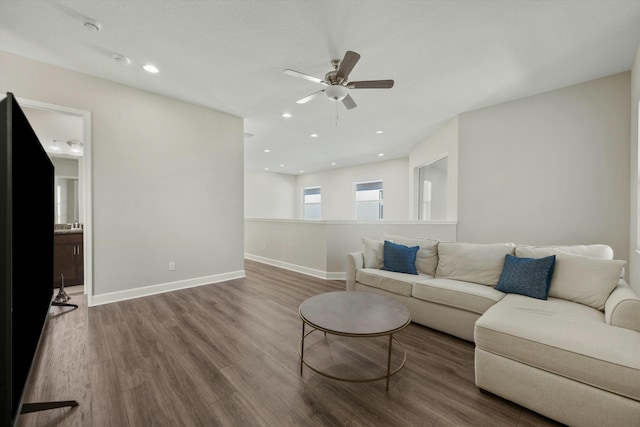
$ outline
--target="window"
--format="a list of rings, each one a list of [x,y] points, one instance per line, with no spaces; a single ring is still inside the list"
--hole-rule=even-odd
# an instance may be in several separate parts
[[[445,220],[447,217],[447,158],[446,156],[418,169],[418,216],[419,220]]]
[[[303,197],[304,201],[303,202],[304,206],[303,217],[305,219],[321,219],[321,187],[305,187],[304,190]]]
[[[357,182],[356,185],[355,195],[356,205],[356,220],[379,220],[383,219],[383,182],[380,180],[375,181]]]

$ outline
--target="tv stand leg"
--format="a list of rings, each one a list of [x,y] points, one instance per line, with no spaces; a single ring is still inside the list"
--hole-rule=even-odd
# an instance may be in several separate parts
[[[77,309],[78,307],[78,305],[70,303],[64,303],[56,302],[52,302],[51,304],[52,306],[67,307],[73,307],[73,309]]]
[[[23,404],[21,410],[21,414],[36,412],[53,409],[67,407],[74,407],[79,405],[78,401],[72,400],[67,401],[55,401],[47,402],[27,403]]]

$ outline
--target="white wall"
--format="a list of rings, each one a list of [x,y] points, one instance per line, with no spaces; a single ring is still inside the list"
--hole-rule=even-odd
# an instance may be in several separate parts
[[[418,219],[417,194],[417,185],[416,170],[421,167],[438,159],[446,155],[447,157],[447,168],[448,172],[447,181],[447,207],[446,220],[456,220],[458,208],[458,132],[459,120],[457,116],[445,123],[422,142],[413,147],[409,156],[409,200],[410,218],[415,220]]]
[[[640,254],[638,253],[639,243],[639,200],[638,196],[640,177],[638,164],[639,160],[638,145],[638,141],[639,137],[638,132],[639,126],[638,119],[639,115],[638,104],[640,101],[640,47],[639,45],[631,73],[630,121],[630,223],[629,272],[629,280],[630,284],[639,295],[640,293]]]
[[[626,72],[464,114],[459,119],[458,240],[473,242],[509,242],[539,244],[573,244],[604,243],[612,246],[618,259],[629,259],[629,109],[630,73]]]
[[[302,218],[302,196],[304,187],[311,187],[320,186],[322,197],[322,220],[350,220],[355,219],[355,182],[360,181],[365,181],[383,179],[383,186],[384,220],[409,220],[408,206],[409,200],[408,187],[409,183],[407,171],[408,167],[408,159],[406,157],[351,167],[339,168],[317,173],[311,173],[297,176],[296,202],[298,207],[296,218]]]
[[[55,169],[55,175],[64,177],[69,178],[78,178],[79,174],[78,159],[73,159],[57,157],[50,157]]]
[[[240,118],[7,53],[0,53],[0,92],[12,92],[19,97],[90,111],[92,115],[93,231],[93,282],[95,295],[118,293],[131,296],[127,291],[155,285],[168,290],[175,283],[209,282],[216,277],[243,274],[243,122]],[[176,271],[168,271],[168,261],[176,261]]]
[[[259,171],[245,170],[245,179],[244,214],[246,218],[270,218],[291,219],[296,218],[296,176],[292,175]]]

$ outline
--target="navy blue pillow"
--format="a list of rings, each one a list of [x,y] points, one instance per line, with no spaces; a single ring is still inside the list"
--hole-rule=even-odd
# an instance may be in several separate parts
[[[506,254],[504,266],[499,280],[496,286],[497,290],[507,293],[514,293],[539,299],[546,300],[548,295],[555,264],[556,256],[554,255],[543,258],[536,259],[532,258],[520,258]]]
[[[415,265],[416,256],[420,246],[411,247],[386,241],[384,242],[383,257],[383,265],[382,270],[418,275]]]

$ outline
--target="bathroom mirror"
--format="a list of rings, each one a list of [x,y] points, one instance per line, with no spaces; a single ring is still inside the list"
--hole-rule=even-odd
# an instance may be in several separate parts
[[[79,182],[78,178],[69,178],[56,176],[55,183],[55,224],[68,224],[80,222],[79,213],[79,207],[78,188]]]

